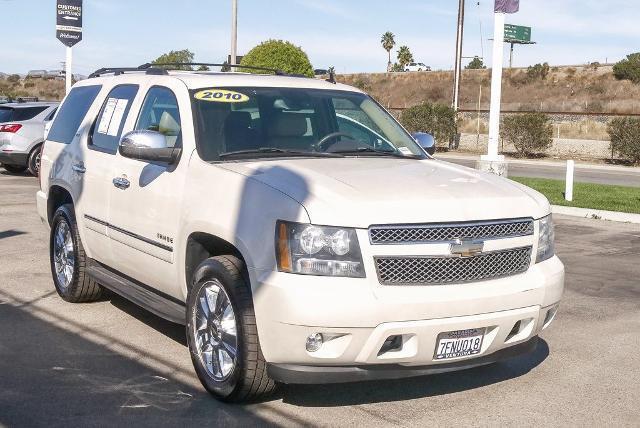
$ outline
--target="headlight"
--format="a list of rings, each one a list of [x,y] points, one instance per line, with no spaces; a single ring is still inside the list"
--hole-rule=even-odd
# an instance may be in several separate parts
[[[276,250],[278,271],[310,275],[365,278],[365,274],[363,266],[361,253],[355,229],[346,228],[319,226],[279,221],[276,226]]]
[[[536,264],[549,259],[555,255],[555,247],[554,242],[555,238],[554,233],[554,227],[551,214],[539,220],[538,219],[539,233],[538,249],[537,251]]]

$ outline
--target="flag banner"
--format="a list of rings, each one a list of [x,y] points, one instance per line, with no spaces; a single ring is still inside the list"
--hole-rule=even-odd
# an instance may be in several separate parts
[[[497,13],[507,13],[511,14],[519,11],[519,0],[495,0],[495,6],[494,11]]]

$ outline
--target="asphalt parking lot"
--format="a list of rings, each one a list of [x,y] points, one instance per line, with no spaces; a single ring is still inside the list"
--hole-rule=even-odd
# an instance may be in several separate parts
[[[533,354],[499,364],[461,372],[407,380],[331,386],[291,386],[268,402],[239,406],[220,404],[203,391],[192,370],[182,328],[162,320],[114,295],[94,304],[73,305],[63,302],[55,293],[50,276],[48,256],[48,233],[35,212],[36,179],[25,176],[10,176],[0,168],[0,426],[189,425],[241,426],[256,425],[388,426],[392,425],[437,426],[640,426],[640,226],[557,216],[557,250],[567,269],[567,287],[559,315]]]

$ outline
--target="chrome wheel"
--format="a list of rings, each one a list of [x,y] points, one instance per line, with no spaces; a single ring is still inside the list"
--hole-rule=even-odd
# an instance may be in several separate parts
[[[75,265],[75,254],[71,230],[68,223],[65,220],[58,222],[54,235],[54,261],[55,271],[59,286],[63,289],[68,288],[72,281]]]
[[[199,292],[194,310],[193,335],[195,342],[195,350],[208,375],[216,381],[223,381],[229,378],[234,371],[237,363],[237,349],[238,345],[236,321],[235,314],[228,296],[219,280],[215,279],[206,282]]]

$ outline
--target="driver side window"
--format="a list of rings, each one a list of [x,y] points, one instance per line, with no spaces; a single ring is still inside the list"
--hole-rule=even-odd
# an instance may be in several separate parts
[[[158,132],[162,134],[166,137],[167,147],[179,147],[182,145],[181,134],[181,123],[180,114],[176,97],[170,89],[163,87],[152,87],[148,92],[146,96],[136,125],[134,130],[149,130]]]

